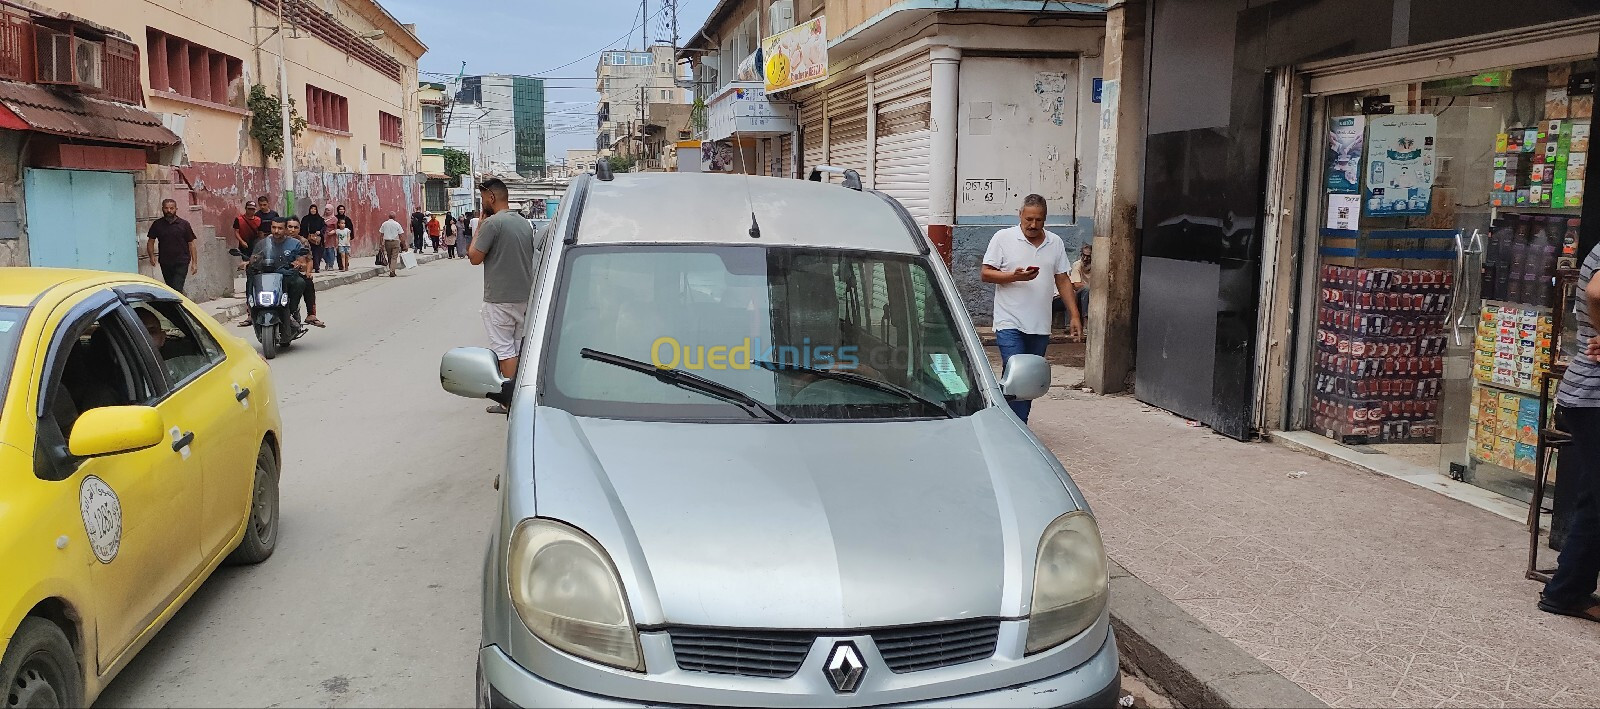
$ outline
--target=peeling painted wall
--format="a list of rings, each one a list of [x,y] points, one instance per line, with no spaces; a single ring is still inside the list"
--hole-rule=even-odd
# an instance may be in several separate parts
[[[374,255],[380,238],[377,229],[391,211],[403,219],[417,205],[421,204],[422,184],[411,175],[397,175],[296,171],[296,212],[303,216],[311,204],[344,205],[357,226],[352,251],[354,256]],[[280,170],[211,163],[197,163],[172,169],[180,182],[186,184],[202,213],[196,217],[225,237],[231,229],[233,218],[241,214],[244,202],[263,194],[276,196],[281,193]]]

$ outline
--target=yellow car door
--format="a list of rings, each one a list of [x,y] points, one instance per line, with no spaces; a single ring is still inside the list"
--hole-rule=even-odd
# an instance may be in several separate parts
[[[251,487],[260,440],[255,414],[250,409],[248,364],[230,361],[212,333],[200,324],[192,312],[171,293],[151,286],[135,285],[118,288],[139,319],[172,390],[162,407],[171,411],[167,425],[178,425],[186,433],[193,433],[193,451],[203,465],[199,530],[202,559],[207,564],[222,553],[249,514]]]
[[[198,528],[201,506],[201,464],[184,424],[189,416],[173,404],[132,311],[109,290],[99,290],[75,303],[50,336],[40,387],[37,472],[42,477],[76,489],[88,545],[95,560],[90,569],[97,671],[107,672],[191,583],[201,570]],[[161,444],[138,451],[88,458],[73,456],[69,445],[74,425],[84,412],[103,406],[154,405],[170,434]]]

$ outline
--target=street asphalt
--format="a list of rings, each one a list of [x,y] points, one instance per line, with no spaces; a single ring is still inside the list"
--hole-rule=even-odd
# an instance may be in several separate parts
[[[328,328],[312,331],[271,363],[285,424],[281,536],[275,555],[258,567],[221,567],[100,697],[99,706],[463,706],[472,703],[475,653],[480,630],[479,573],[497,494],[491,488],[503,451],[505,418],[484,413],[485,403],[454,397],[439,388],[439,357],[449,346],[486,344],[479,314],[482,271],[462,261],[440,260],[393,278],[382,277],[328,291],[318,305]]]

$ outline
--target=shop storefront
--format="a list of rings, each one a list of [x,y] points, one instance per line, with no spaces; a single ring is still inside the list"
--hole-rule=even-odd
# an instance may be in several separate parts
[[[1268,193],[1268,204],[1300,205],[1278,229],[1277,255],[1293,265],[1276,271],[1290,277],[1262,288],[1269,308],[1275,292],[1288,305],[1277,324],[1288,330],[1287,371],[1272,375],[1256,404],[1272,406],[1271,389],[1280,385],[1284,428],[1309,430],[1365,452],[1378,452],[1526,502],[1531,500],[1541,408],[1541,383],[1563,345],[1571,347],[1571,315],[1562,318],[1561,269],[1572,269],[1589,244],[1581,242],[1600,24],[1590,19],[1297,67],[1281,74],[1277,124],[1284,180]]]

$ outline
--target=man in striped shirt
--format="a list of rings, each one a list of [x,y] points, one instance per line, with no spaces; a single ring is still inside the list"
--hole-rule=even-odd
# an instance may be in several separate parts
[[[1569,510],[1571,518],[1569,531],[1558,559],[1558,568],[1541,595],[1538,607],[1547,612],[1600,622],[1600,603],[1593,596],[1600,578],[1600,344],[1590,313],[1600,313],[1600,279],[1593,278],[1600,265],[1600,249],[1593,249],[1587,256],[1581,268],[1578,283],[1583,293],[1576,306],[1578,352],[1573,356],[1559,386],[1557,398],[1558,416],[1564,430],[1572,434],[1573,442],[1564,454],[1572,456],[1576,465],[1562,467],[1576,478]]]

